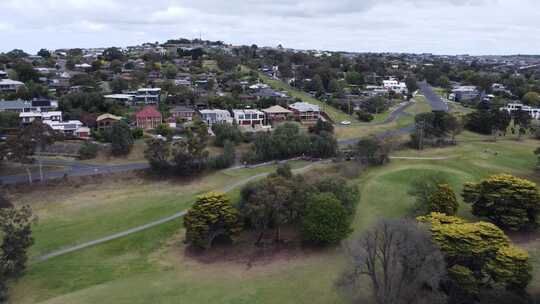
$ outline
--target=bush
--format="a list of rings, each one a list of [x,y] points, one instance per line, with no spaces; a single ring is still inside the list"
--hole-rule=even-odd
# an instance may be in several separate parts
[[[428,214],[432,212],[431,207],[430,198],[438,189],[440,185],[448,183],[447,179],[439,174],[425,174],[415,178],[412,182],[409,189],[408,194],[416,198],[415,204],[413,208],[413,213],[417,215],[424,215]]]
[[[160,124],[156,129],[156,133],[167,138],[171,137],[173,133],[173,131],[169,125],[162,123],[164,124]]]
[[[79,159],[84,160],[93,159],[97,157],[98,151],[99,148],[97,144],[90,142],[84,142],[81,146],[79,150]]]
[[[437,212],[452,216],[456,214],[459,206],[456,196],[454,192],[450,186],[446,184],[439,184],[436,191],[429,196],[428,203],[430,212]]]
[[[357,111],[356,114],[359,120],[365,122],[371,122],[374,118],[374,116],[366,111],[360,110],[361,111]]]
[[[209,193],[204,195],[199,196],[194,204],[188,211],[184,218],[184,226],[186,229],[186,241],[194,246],[202,249],[206,249],[210,248],[214,239],[219,236],[224,236],[228,237],[232,240],[241,230],[241,226],[238,217],[238,212],[231,204],[229,199],[223,194],[215,193]]]
[[[141,139],[143,137],[144,133],[143,129],[141,128],[135,128],[131,130],[132,136],[134,140]]]
[[[323,193],[311,196],[309,199],[305,215],[302,220],[300,232],[303,240],[317,244],[336,244],[348,236],[352,230],[350,227],[351,222],[350,217],[345,209],[334,195],[330,193]]]
[[[226,142],[228,141],[234,144],[239,144],[242,140],[242,134],[240,130],[236,124],[220,123],[212,125],[212,130],[215,135],[215,139],[214,144],[220,147],[224,147]]]

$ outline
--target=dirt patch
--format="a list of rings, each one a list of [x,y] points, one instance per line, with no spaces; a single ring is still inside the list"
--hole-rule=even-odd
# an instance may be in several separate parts
[[[193,248],[184,243],[184,231],[182,231],[167,243],[160,251],[153,255],[151,259],[166,268],[180,268],[184,271],[192,270],[198,273],[211,273],[215,276],[220,274],[240,276],[240,277],[274,273],[289,270],[294,267],[300,267],[311,264],[313,260],[322,259],[330,253],[336,252],[339,248],[316,248],[302,245],[296,238],[295,233],[291,230],[287,230],[282,233],[284,241],[276,243],[268,239],[264,241],[264,245],[258,246],[254,245],[258,235],[252,231],[245,232],[233,244],[224,240],[215,242],[211,249],[202,251]]]

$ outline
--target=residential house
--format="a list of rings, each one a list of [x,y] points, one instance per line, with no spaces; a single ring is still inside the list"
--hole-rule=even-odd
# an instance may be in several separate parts
[[[109,94],[111,95],[106,95],[103,97],[107,100],[112,101],[115,103],[117,103],[125,105],[129,105],[133,103],[135,96],[134,94]]]
[[[83,123],[77,120],[61,121],[63,120],[43,120],[43,123],[49,125],[53,130],[61,133],[65,135],[82,136],[82,138],[87,138],[90,136],[88,128],[84,127]]]
[[[528,113],[531,117],[532,118],[536,120],[540,120],[540,108],[535,108],[521,104],[522,103],[510,103],[505,106],[505,107],[499,109],[502,111],[506,111],[511,114],[512,113],[520,110]]]
[[[53,100],[39,99],[35,99],[31,101],[18,100],[14,100],[10,101],[0,100],[0,112],[6,111],[19,113],[26,112],[46,112],[56,110],[58,107],[58,102]]]
[[[0,71],[0,79],[5,79],[9,76],[8,75],[5,71],[1,70]]]
[[[454,101],[459,102],[464,102],[471,101],[478,97],[481,93],[477,90],[476,86],[457,86],[452,90],[453,98],[454,96]]]
[[[114,124],[120,121],[121,121],[122,117],[117,116],[107,113],[101,115],[96,118],[97,130],[102,131],[111,128]]]
[[[209,125],[211,125],[217,123],[231,123],[233,122],[233,118],[231,116],[229,111],[220,109],[203,109],[205,110],[200,110],[199,112],[203,121],[204,121]]]
[[[281,106],[277,105],[270,107],[266,109],[263,109],[262,112],[264,112],[266,116],[266,121],[268,124],[272,124],[277,123],[288,120],[289,116],[292,116],[293,112]]]
[[[136,113],[136,126],[145,130],[154,129],[158,127],[162,122],[162,116],[160,112],[156,108],[152,106],[146,106],[140,111]]]
[[[317,121],[321,116],[320,106],[304,102],[297,102],[287,106],[293,113],[295,118],[302,123],[313,123]]]
[[[393,91],[393,92],[405,95],[408,94],[408,90],[406,85],[404,82],[400,82],[393,78],[392,78],[388,80],[383,80],[383,88],[388,91]]]
[[[171,116],[175,123],[178,119],[185,121],[192,121],[195,114],[196,113],[194,109],[190,107],[182,106],[177,106],[170,109]]]
[[[0,79],[0,92],[16,92],[20,87],[24,86],[24,83],[22,82],[9,79]]]
[[[33,122],[34,120],[38,119],[44,122],[47,121],[62,122],[62,113],[61,111],[57,111],[43,112],[31,111],[33,112],[21,112],[19,115],[22,124],[29,124]]]
[[[161,90],[160,88],[140,88],[142,89],[138,89],[135,95],[134,99],[136,103],[141,104],[156,104],[160,102]]]
[[[254,127],[263,125],[265,120],[265,114],[259,110],[249,109],[237,109],[232,111],[234,119],[239,126],[250,126]]]

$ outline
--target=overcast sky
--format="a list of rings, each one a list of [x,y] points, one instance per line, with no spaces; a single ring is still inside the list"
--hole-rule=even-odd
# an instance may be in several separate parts
[[[274,0],[21,0],[0,0],[0,51],[8,51],[18,47],[32,53],[42,48],[126,46],[181,37],[217,40],[235,44],[257,44],[261,46],[275,46],[279,44],[291,48],[352,51],[429,52],[440,54],[540,54],[540,0]]]

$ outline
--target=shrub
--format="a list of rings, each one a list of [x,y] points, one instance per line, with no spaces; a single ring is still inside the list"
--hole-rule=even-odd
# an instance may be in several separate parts
[[[212,125],[212,130],[215,135],[215,139],[214,144],[220,147],[224,147],[226,142],[228,141],[234,144],[239,144],[242,140],[242,134],[239,128],[236,124],[220,123]]]
[[[80,146],[79,151],[79,159],[83,160],[92,159],[96,158],[96,157],[98,153],[98,145],[94,143],[90,142],[85,142]]]
[[[456,196],[454,192],[450,186],[446,184],[439,184],[436,191],[429,196],[428,203],[430,212],[437,212],[446,214],[451,216],[456,214],[459,206]]]
[[[121,121],[122,122],[115,123],[112,127],[110,133],[111,146],[111,150],[112,154],[118,156],[123,155],[127,155],[131,150],[134,142],[132,136],[131,131],[126,123]]]
[[[417,215],[424,215],[428,214],[432,212],[431,207],[430,201],[430,197],[438,190],[438,186],[442,184],[447,184],[446,178],[440,174],[425,174],[415,178],[412,182],[408,194],[415,197],[416,199],[413,212]]]
[[[374,116],[366,111],[360,110],[361,111],[357,111],[356,114],[359,120],[365,122],[371,122],[374,118]]]
[[[142,138],[144,134],[144,132],[142,128],[135,128],[131,130],[132,136],[134,140],[136,140]]]
[[[351,222],[350,217],[345,209],[334,195],[330,193],[320,193],[322,194],[313,195],[310,199],[307,206],[306,213],[302,220],[300,232],[303,240],[317,244],[335,244],[345,238],[352,231],[350,227]]]
[[[235,151],[234,146],[231,142],[227,141],[226,140],[224,149],[223,154],[210,158],[209,163],[209,167],[212,169],[216,169],[216,170],[228,168],[234,164],[235,160]]]
[[[186,229],[186,241],[194,246],[202,249],[206,249],[210,248],[214,239],[219,236],[224,236],[228,237],[232,240],[241,230],[241,226],[238,219],[238,212],[231,204],[229,199],[223,194],[217,193],[209,193],[204,195],[199,196],[194,204],[188,211],[184,219],[184,226]]]

